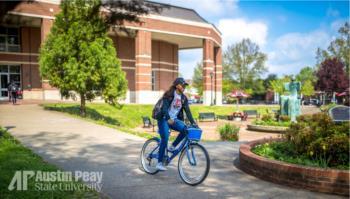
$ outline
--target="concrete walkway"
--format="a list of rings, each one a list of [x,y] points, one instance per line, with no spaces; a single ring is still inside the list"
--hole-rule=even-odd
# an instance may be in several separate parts
[[[208,177],[204,183],[195,187],[188,186],[181,181],[176,168],[177,161],[171,164],[168,171],[153,176],[146,174],[139,169],[139,155],[144,139],[106,127],[71,117],[61,113],[45,111],[37,105],[0,105],[0,125],[9,129],[10,133],[18,139],[25,145],[41,156],[47,161],[69,171],[81,170],[88,171],[103,171],[103,187],[101,191],[112,198],[161,198],[201,198],[288,198],[339,198],[334,196],[290,188],[263,181],[242,172],[236,166],[238,154],[239,143],[217,142],[203,143],[209,152],[211,159],[211,169]]]

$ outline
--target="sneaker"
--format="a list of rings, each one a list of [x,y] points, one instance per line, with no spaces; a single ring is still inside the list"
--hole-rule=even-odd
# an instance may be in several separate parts
[[[172,145],[168,148],[168,151],[172,152],[175,151],[176,148]]]
[[[157,163],[157,164],[156,168],[161,171],[166,171],[167,169],[168,168],[164,167],[162,163]]]

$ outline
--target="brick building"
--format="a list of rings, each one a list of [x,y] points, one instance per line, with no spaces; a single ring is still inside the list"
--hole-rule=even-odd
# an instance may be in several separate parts
[[[135,31],[135,37],[128,37],[122,33],[109,32],[114,42],[117,50],[117,55],[122,63],[122,68],[126,73],[126,77],[128,81],[127,103],[154,103],[171,84],[178,75],[179,69],[178,51],[184,49],[203,48],[203,64],[204,104],[210,104],[211,100],[217,104],[221,104],[222,98],[222,68],[221,35],[214,25],[209,23],[197,14],[194,10],[175,6],[170,6],[158,14],[152,14],[142,17],[143,24],[126,23],[125,27]],[[59,12],[59,0],[37,0],[29,3],[23,2],[8,12],[1,22],[0,29],[0,85],[1,91],[0,99],[6,99],[8,94],[6,89],[8,81],[15,80],[23,90],[23,99],[61,99],[58,90],[50,86],[48,81],[40,77],[38,62],[38,54],[40,46],[49,32],[56,14]]]

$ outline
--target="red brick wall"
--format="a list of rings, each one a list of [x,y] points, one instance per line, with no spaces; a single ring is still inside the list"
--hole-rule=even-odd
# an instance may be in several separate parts
[[[172,72],[174,71],[178,71],[178,45],[169,43],[162,41],[157,41],[153,40],[151,44],[152,46],[151,54],[152,56],[152,70],[155,71],[156,80],[155,85],[155,90],[167,90],[173,81],[178,75],[178,72]],[[126,77],[128,81],[128,87],[131,91],[135,91],[135,39],[133,38],[111,36],[112,39],[116,47],[117,52],[117,56],[121,59],[123,69],[126,73]]]
[[[38,60],[38,56],[36,55],[28,56],[22,55],[18,55],[22,57],[22,59],[18,59],[27,62],[31,62],[35,64],[23,64],[21,65],[22,71],[22,86],[24,90],[33,89],[38,89],[42,88],[41,83],[41,78],[39,72]],[[22,27],[21,30],[21,49],[22,53],[28,53],[32,54],[35,53],[35,54],[39,53],[40,44],[41,42],[41,30],[40,28],[30,27]]]
[[[260,140],[240,145],[240,157],[239,155],[240,168],[244,171],[259,178],[273,182],[278,184],[282,184],[298,188],[301,188],[319,192],[329,193],[349,196],[349,179],[350,175],[349,171],[329,169],[322,169],[311,167],[301,166],[268,159],[257,155],[251,152],[251,148],[259,144],[267,142],[267,140]]]
[[[155,86],[155,90],[162,90],[164,91],[168,89],[172,83],[174,79],[176,79],[179,73],[174,71],[178,71],[178,46],[175,44],[168,43],[163,41],[152,41],[152,68],[155,72],[156,78]]]

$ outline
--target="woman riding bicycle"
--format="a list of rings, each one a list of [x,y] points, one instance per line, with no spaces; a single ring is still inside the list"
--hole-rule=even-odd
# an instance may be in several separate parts
[[[184,118],[183,111],[185,111],[187,117],[192,125],[197,127],[197,126],[193,118],[188,104],[188,100],[184,93],[185,87],[188,85],[183,78],[180,77],[175,80],[172,85],[164,94],[162,98],[163,100],[163,104],[161,109],[161,113],[157,118],[159,133],[161,137],[161,141],[159,151],[158,162],[156,168],[161,171],[167,170],[163,164],[163,159],[165,151],[166,150],[169,137],[169,128],[179,132],[180,133],[172,144],[168,151],[173,151],[180,142],[185,138],[187,131],[187,127],[184,122]]]

